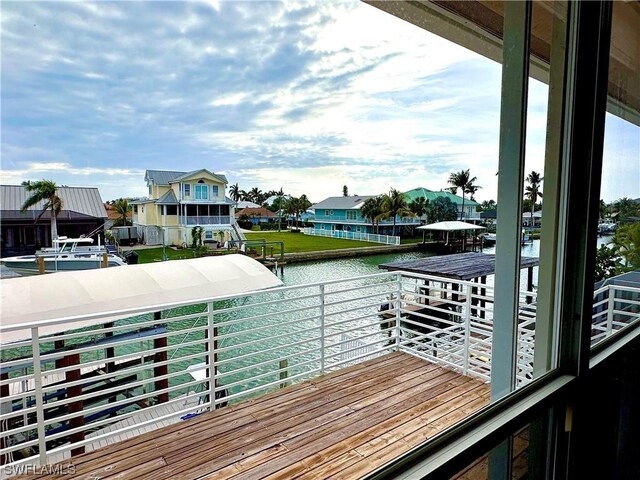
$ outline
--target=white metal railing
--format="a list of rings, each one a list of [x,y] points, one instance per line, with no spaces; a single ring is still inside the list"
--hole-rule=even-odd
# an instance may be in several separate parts
[[[183,217],[184,223],[186,225],[231,225],[231,217],[228,215],[225,216],[189,216]]]
[[[149,427],[174,422],[235,402],[393,351],[403,351],[484,381],[490,380],[493,308],[493,286],[397,272],[387,272],[360,277],[210,299],[198,304],[149,305],[148,309],[132,311],[131,317],[113,322],[114,311],[98,315],[93,326],[77,330],[64,329],[69,319],[52,319],[47,323],[60,325],[60,334],[41,338],[38,325],[0,326],[0,333],[21,330],[25,340],[1,347],[2,428],[0,453],[6,465],[49,463],[117,441]],[[609,286],[594,292],[594,343],[640,317],[640,288]],[[521,292],[517,344],[517,385],[522,386],[531,380],[535,337],[535,292]],[[119,319],[128,312],[118,311]]]
[[[380,243],[390,245],[400,245],[400,236],[393,236],[373,234],[340,230],[324,230],[307,227],[303,229],[304,234],[309,235],[344,239],[365,241],[367,242]]]

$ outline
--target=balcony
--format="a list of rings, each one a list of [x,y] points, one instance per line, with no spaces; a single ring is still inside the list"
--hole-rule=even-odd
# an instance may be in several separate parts
[[[315,222],[344,223],[348,224],[371,225],[372,223],[370,219],[356,218],[348,218],[343,215],[321,215],[316,213],[314,217]],[[395,225],[404,225],[408,224],[411,225],[415,224],[418,225],[421,223],[419,218],[411,217],[404,217],[397,220]],[[393,219],[386,220],[381,220],[376,224],[383,225],[393,225]]]
[[[42,337],[36,323],[1,328],[2,333],[23,330],[32,339],[2,346],[2,457],[11,466],[59,463],[73,466],[76,475],[93,475],[106,471],[121,478],[198,478],[202,476],[257,478],[272,474],[288,477],[303,474],[320,478],[333,475],[348,479],[366,474],[489,403],[493,324],[493,291],[492,286],[401,272],[388,273],[223,297],[213,297],[198,304],[153,306],[144,311],[117,311],[120,319],[114,322],[111,311],[94,325],[77,332],[64,327],[74,319],[51,319],[46,325],[58,324],[62,335]],[[609,285],[594,292],[593,342],[599,342],[640,317],[640,288]],[[518,317],[517,356],[518,388],[531,381],[535,338],[535,292],[522,292]],[[66,351],[54,346],[53,340],[66,342]]]
[[[224,225],[229,226],[231,223],[231,216],[227,215],[225,216],[189,216],[183,217],[184,222],[183,225],[192,226],[198,225],[202,226],[209,225]]]

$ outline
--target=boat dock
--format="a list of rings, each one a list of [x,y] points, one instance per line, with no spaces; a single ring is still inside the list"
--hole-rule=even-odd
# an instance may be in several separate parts
[[[249,400],[204,414],[188,421],[158,429],[68,460],[65,464],[74,466],[76,477],[101,478],[107,475],[123,479],[162,479],[171,478],[192,479],[205,477],[244,479],[269,478],[359,478],[489,404],[489,385],[406,353],[395,352]],[[47,475],[23,478],[54,478]]]

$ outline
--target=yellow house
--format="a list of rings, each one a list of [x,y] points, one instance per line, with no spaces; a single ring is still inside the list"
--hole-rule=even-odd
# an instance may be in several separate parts
[[[199,226],[203,228],[203,241],[223,241],[240,237],[234,218],[234,202],[225,195],[228,181],[224,175],[216,174],[206,169],[189,172],[147,170],[145,174],[149,197],[131,202],[133,206],[133,224],[138,227],[138,233],[142,238],[143,243],[150,245],[176,245],[191,244],[193,227]]]

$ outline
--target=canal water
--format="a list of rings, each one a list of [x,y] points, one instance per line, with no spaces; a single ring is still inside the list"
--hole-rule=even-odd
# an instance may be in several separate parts
[[[237,320],[237,324],[219,334],[239,334],[231,338],[225,339],[219,347],[227,350],[219,355],[219,361],[227,362],[220,372],[246,369],[241,376],[228,376],[224,384],[239,384],[229,389],[231,394],[250,389],[269,381],[274,381],[274,377],[265,377],[260,380],[252,380],[264,373],[274,372],[277,368],[277,360],[285,355],[291,360],[290,375],[305,374],[305,369],[312,370],[316,353],[302,353],[290,347],[291,339],[303,340],[307,334],[297,332],[304,330],[304,314],[300,313],[301,325],[284,324],[284,316],[274,315],[275,309],[282,308],[281,304],[267,308],[261,305],[266,297],[262,296],[254,299],[250,297],[216,303],[216,309],[232,309],[240,305],[250,306],[242,312],[225,313],[217,317],[223,322]],[[430,254],[416,252],[376,255],[352,258],[290,264],[285,267],[282,279],[286,287],[348,278],[382,272],[378,268],[379,264],[425,257]],[[180,360],[180,357],[202,352],[203,333],[184,335],[170,332],[194,327],[205,327],[207,320],[206,314],[195,319],[183,320],[169,324],[168,344],[176,348],[169,353],[174,357],[170,365],[170,373],[184,372],[188,366],[196,362],[192,360]],[[254,340],[258,342],[265,331],[250,331],[267,325],[273,328],[268,332],[270,337],[282,335],[281,351],[265,353],[266,346],[258,343],[248,348],[238,344]],[[199,305],[167,312],[162,316],[168,319],[175,316],[197,314],[204,311],[204,305]],[[131,347],[138,351],[153,348],[152,342],[142,340],[140,344],[116,348],[116,355],[128,354]],[[522,247],[522,256],[536,257],[539,253],[539,239]],[[262,319],[243,322],[242,315],[249,317],[264,313],[273,315],[266,324]],[[192,379],[189,375],[182,373],[172,379],[171,384],[179,385]],[[344,300],[357,303],[358,298],[352,298],[346,292]],[[270,362],[274,365],[252,368],[257,363]],[[270,341],[269,348],[279,347],[278,340]],[[281,292],[279,299],[287,299],[290,292]],[[12,355],[4,352],[4,359],[15,358],[16,352]],[[600,237],[598,244],[605,243],[611,238]],[[136,323],[141,317],[118,323]],[[485,249],[485,253],[495,253],[495,247]],[[198,341],[198,345],[183,346],[181,344]],[[293,365],[306,363],[307,367],[298,368]],[[537,285],[537,269],[535,269],[534,285]],[[288,315],[288,321],[296,317],[294,313]],[[526,274],[521,283],[526,287]],[[243,379],[253,379],[243,383],[238,383]],[[82,361],[96,360],[88,357]],[[23,350],[22,355],[29,354]],[[146,321],[152,318],[143,317]],[[489,284],[493,283],[490,276]]]

